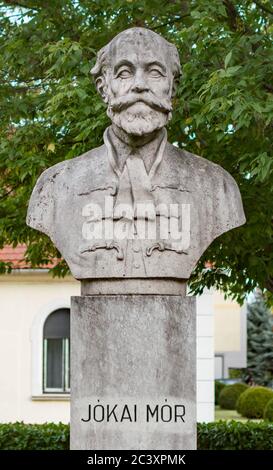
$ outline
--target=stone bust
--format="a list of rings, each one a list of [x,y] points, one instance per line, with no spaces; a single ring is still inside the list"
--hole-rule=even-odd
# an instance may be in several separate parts
[[[178,148],[167,142],[167,133],[165,127],[172,115],[172,100],[180,74],[180,62],[176,47],[154,32],[143,28],[131,28],[119,34],[97,54],[97,63],[91,71],[95,81],[97,89],[107,106],[107,113],[113,124],[104,132],[104,145],[89,151],[79,157],[59,163],[43,172],[36,184],[30,200],[27,219],[28,225],[48,235],[67,262],[74,277],[80,280],[116,278],[153,278],[188,279],[202,254],[216,237],[245,223],[245,218],[239,189],[232,176],[219,166],[205,159]]]

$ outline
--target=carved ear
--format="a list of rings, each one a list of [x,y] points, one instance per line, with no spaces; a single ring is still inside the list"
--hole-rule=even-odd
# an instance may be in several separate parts
[[[172,88],[172,99],[175,96],[179,82],[179,78],[175,78],[173,79]]]
[[[98,77],[95,82],[98,93],[100,94],[104,102],[106,103],[108,102],[107,87],[105,79],[106,78],[102,75]]]

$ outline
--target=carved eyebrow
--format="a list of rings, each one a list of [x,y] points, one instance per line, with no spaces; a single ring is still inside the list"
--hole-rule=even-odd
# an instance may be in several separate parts
[[[133,64],[129,61],[125,59],[121,60],[114,66],[114,73],[116,74],[118,71],[120,67],[125,65],[129,67],[134,69],[135,68]]]

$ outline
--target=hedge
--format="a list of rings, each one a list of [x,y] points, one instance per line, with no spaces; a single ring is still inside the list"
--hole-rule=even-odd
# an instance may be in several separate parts
[[[247,385],[243,383],[234,383],[236,384],[229,385],[224,388],[220,393],[219,400],[219,404],[222,409],[233,410],[236,408],[236,404],[238,399],[240,395],[248,389]]]
[[[61,423],[57,424],[52,423],[40,424],[27,424],[20,422],[15,423],[0,424],[0,450],[64,450],[69,449],[69,426]]]
[[[266,422],[262,422],[258,423],[249,421],[244,423],[236,421],[220,421],[218,422],[198,424],[198,449],[203,450],[273,450],[273,424]]]
[[[258,423],[252,422],[243,423],[235,421],[220,421],[211,423],[198,423],[197,427],[198,433],[198,449],[203,450],[273,450],[273,423],[265,422]],[[69,425],[48,423],[46,424],[38,425],[18,423],[12,424],[0,424],[0,450],[69,450]]]
[[[243,416],[247,418],[256,418],[260,419],[263,418],[265,408],[269,400],[273,398],[273,390],[266,387],[258,386],[250,387],[244,392],[239,396],[236,406],[237,411]]]

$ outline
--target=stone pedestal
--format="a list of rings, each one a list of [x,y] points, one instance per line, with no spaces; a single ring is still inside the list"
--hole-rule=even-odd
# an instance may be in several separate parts
[[[72,298],[71,323],[71,449],[94,450],[98,449],[119,450],[181,449],[186,450],[196,448],[196,321],[195,298],[178,295],[121,295],[89,295]]]

